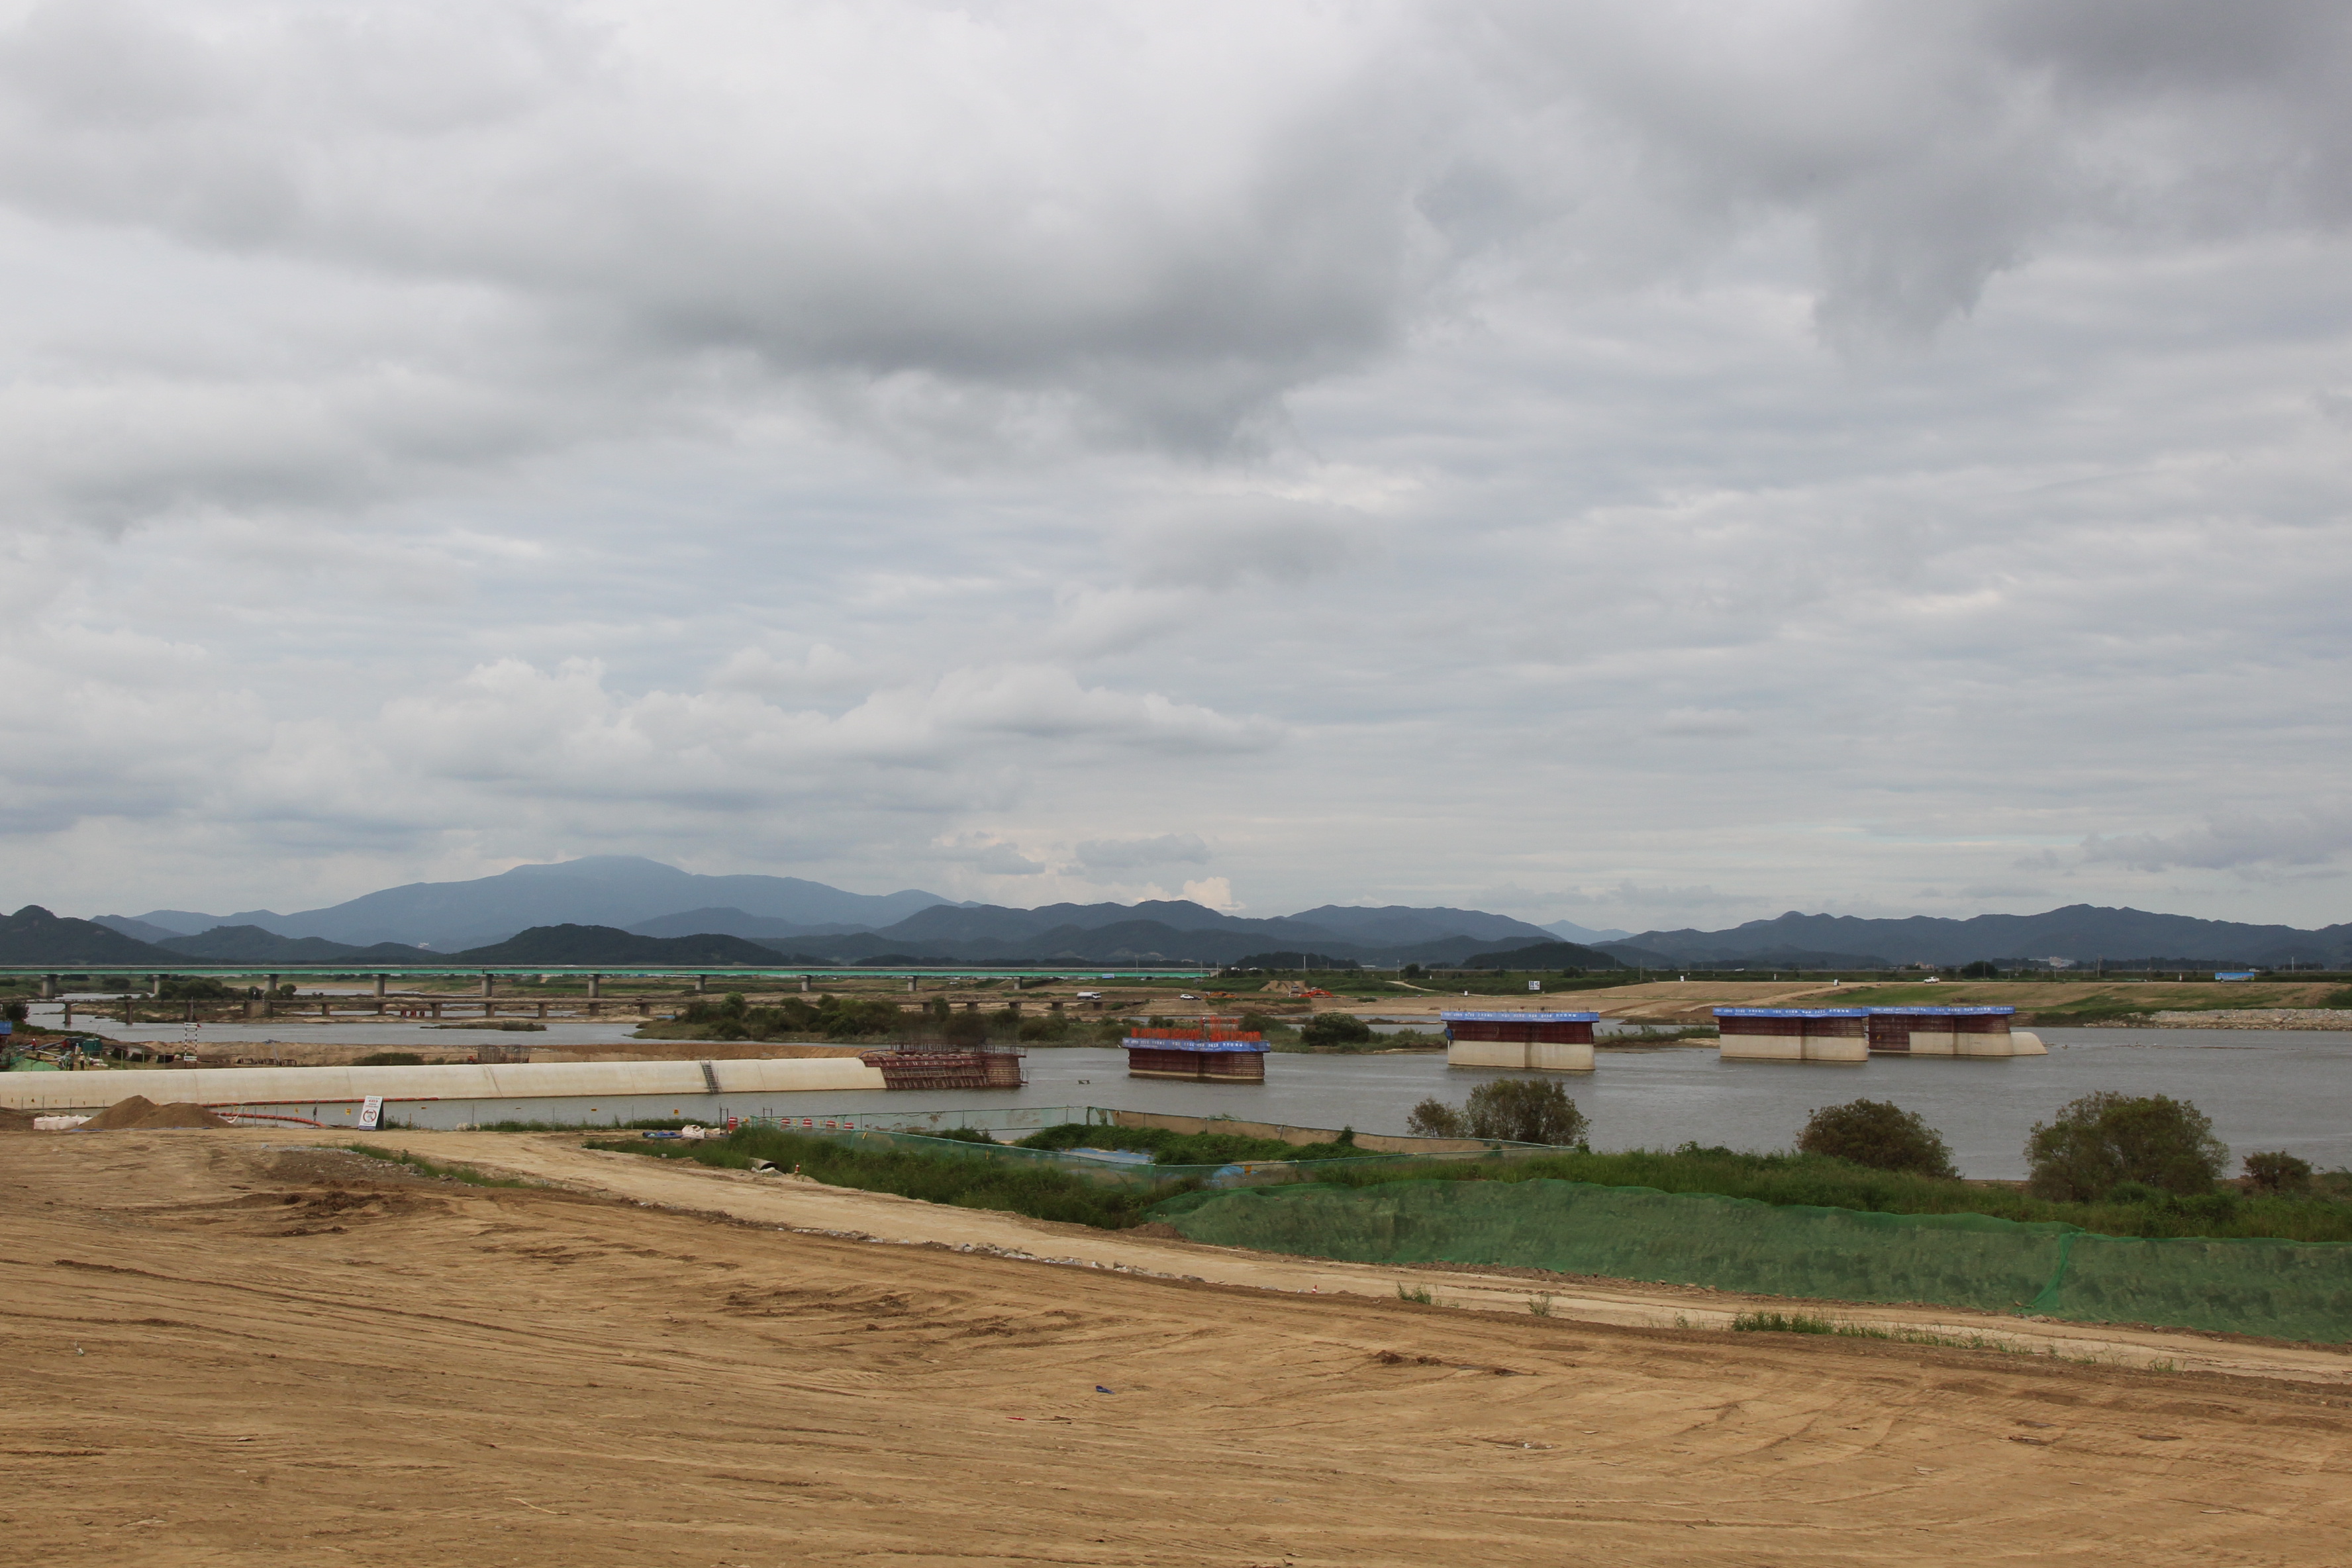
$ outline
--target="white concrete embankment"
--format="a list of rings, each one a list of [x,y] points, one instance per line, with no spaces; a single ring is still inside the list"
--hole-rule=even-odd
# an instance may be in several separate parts
[[[32,1111],[95,1110],[136,1094],[154,1101],[250,1106],[357,1102],[374,1095],[391,1102],[446,1100],[493,1101],[562,1097],[678,1096],[730,1093],[883,1089],[884,1076],[855,1057],[696,1061],[616,1061],[417,1066],[144,1069],[0,1073],[0,1105]]]

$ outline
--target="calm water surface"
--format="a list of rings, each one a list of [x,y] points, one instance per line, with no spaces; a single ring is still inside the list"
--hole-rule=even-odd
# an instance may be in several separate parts
[[[1601,1051],[1596,1072],[1562,1079],[1592,1123],[1594,1147],[1606,1150],[1695,1142],[1760,1149],[1787,1147],[1813,1109],[1865,1095],[1916,1110],[1944,1133],[1964,1174],[2009,1179],[2025,1174],[2022,1147],[2031,1127],[2077,1096],[2099,1089],[2165,1094],[2194,1101],[2236,1152],[2283,1148],[2326,1168],[2352,1164],[2352,1033],[2042,1028],[2049,1057],[1990,1060],[1877,1058],[1859,1067],[1720,1061],[1713,1048]],[[856,1118],[938,1110],[1099,1105],[1379,1131],[1401,1131],[1411,1106],[1430,1095],[1458,1104],[1477,1084],[1509,1073],[1447,1067],[1440,1055],[1342,1057],[1274,1055],[1264,1087],[1193,1085],[1128,1079],[1117,1049],[1034,1049],[1027,1060],[1031,1084],[1016,1093],[876,1091],[820,1096],[746,1095],[679,1097],[661,1101],[540,1100],[502,1105],[454,1101],[396,1105],[393,1112],[412,1125],[443,1127],[508,1118],[558,1121],[757,1114]]]

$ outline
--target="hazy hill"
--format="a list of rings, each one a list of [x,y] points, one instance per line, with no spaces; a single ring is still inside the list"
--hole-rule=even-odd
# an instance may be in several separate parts
[[[553,864],[520,866],[496,876],[462,881],[411,884],[370,893],[337,905],[280,916],[264,910],[226,919],[157,910],[137,919],[149,923],[202,930],[222,924],[254,924],[281,936],[316,936],[360,945],[388,942],[428,945],[444,952],[500,941],[526,928],[574,921],[622,927],[683,910],[722,906],[759,916],[805,923],[887,924],[946,900],[913,889],[879,896],[856,894],[799,879],[751,875],[702,876],[638,857],[602,856]]]
[[[1981,959],[2064,958],[2081,963],[2127,963],[2150,957],[2214,964],[2344,966],[2352,962],[2352,925],[2335,925],[2313,931],[2079,904],[2031,916],[1985,915],[1963,920],[1930,917],[1877,919],[1790,913],[1718,931],[1648,931],[1605,946],[1614,952],[1636,947],[1682,962],[1803,963],[1816,967],[1865,967],[1874,963],[1959,964]]]
[[[804,936],[829,936],[872,930],[868,924],[832,922],[803,923],[772,917],[756,916],[734,908],[701,908],[632,923],[625,928],[635,934],[660,937],[672,937],[703,934],[727,934],[764,942]]]
[[[340,961],[364,963],[414,963],[431,960],[436,955],[413,945],[388,943],[362,947],[315,937],[293,938],[281,936],[254,925],[219,926],[192,936],[171,936],[157,944],[164,950],[207,963],[320,963]]]
[[[1460,963],[1459,967],[1516,970],[1610,969],[1621,967],[1621,960],[1610,953],[1579,944],[1554,941],[1513,949],[1474,954]]]
[[[528,929],[501,942],[447,955],[454,961],[498,965],[540,963],[572,965],[602,963],[661,965],[737,964],[773,967],[790,959],[779,951],[729,935],[701,934],[674,938],[646,937],[611,927],[577,924],[559,924]]]
[[[94,921],[58,917],[38,905],[27,905],[9,916],[0,917],[0,963],[135,963],[153,961],[164,965],[181,956],[132,938]]]

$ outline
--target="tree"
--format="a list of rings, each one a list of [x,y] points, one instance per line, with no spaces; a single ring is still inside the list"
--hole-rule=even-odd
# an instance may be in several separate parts
[[[1959,977],[1965,979],[1995,979],[1999,973],[1998,966],[1990,961],[1980,960],[1967,964],[1958,971]]]
[[[2313,1168],[2307,1162],[2284,1152],[2259,1152],[2245,1155],[2242,1164],[2249,1184],[2258,1193],[2275,1195],[2297,1194],[2308,1192],[2312,1184]]]
[[[1408,1132],[1418,1136],[1448,1138],[1467,1137],[1467,1127],[1462,1113],[1454,1107],[1433,1098],[1428,1098],[1417,1104],[1409,1114],[1407,1123]]]
[[[2065,1105],[2051,1123],[2034,1125],[2024,1150],[2032,1170],[2029,1190],[2036,1196],[2057,1201],[2088,1202],[2104,1198],[2123,1182],[2136,1182],[2179,1196],[2210,1193],[2225,1166],[2229,1151],[2213,1134],[2210,1119],[2189,1103],[2163,1096],[2130,1097],[2113,1091],[2097,1091]]]
[[[1948,1146],[1938,1133],[1918,1115],[1890,1103],[1864,1099],[1815,1110],[1798,1137],[1798,1148],[1805,1153],[1842,1159],[1871,1168],[1945,1177],[1955,1176]]]
[[[1301,1042],[1314,1047],[1360,1044],[1368,1042],[1373,1037],[1373,1032],[1364,1021],[1350,1015],[1337,1013],[1328,1013],[1315,1016],[1301,1029]]]
[[[1559,1082],[1505,1078],[1480,1086],[1469,1095],[1465,1116],[1471,1136],[1566,1146],[1585,1141],[1588,1121]]]

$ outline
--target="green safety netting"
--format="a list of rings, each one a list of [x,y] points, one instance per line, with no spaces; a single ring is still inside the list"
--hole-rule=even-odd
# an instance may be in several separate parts
[[[2254,1240],[2123,1239],[2093,1235],[2057,1222],[2022,1223],[1986,1216],[1891,1215],[1548,1180],[1518,1182],[1398,1181],[1360,1188],[1305,1184],[1182,1194],[1150,1213],[1199,1242],[1367,1262],[1439,1262],[1518,1267],[1783,1296],[1870,1302],[1920,1302],[2059,1318],[2216,1330],[2326,1342],[2352,1340],[2352,1245]]]
[[[1297,1182],[1308,1172],[1330,1173],[1339,1170],[1394,1170],[1420,1165],[1494,1163],[1554,1152],[1540,1146],[1517,1145],[1449,1153],[1371,1154],[1357,1158],[1306,1162],[1244,1161],[1214,1165],[1156,1163],[1146,1161],[1110,1160],[1067,1151],[1028,1149],[1003,1142],[984,1144],[892,1130],[803,1127],[779,1124],[780,1130],[803,1137],[818,1137],[860,1148],[905,1150],[934,1157],[969,1159],[1059,1169],[1098,1185],[1144,1189],[1191,1179],[1216,1188]],[[766,1125],[756,1119],[746,1119],[748,1125]]]

